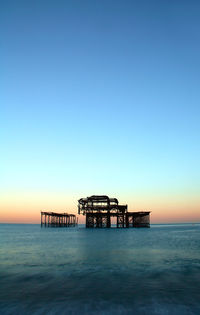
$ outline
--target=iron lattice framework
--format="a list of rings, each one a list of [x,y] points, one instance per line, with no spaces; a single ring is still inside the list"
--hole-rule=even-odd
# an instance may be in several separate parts
[[[143,212],[127,212],[126,215],[126,227],[150,227],[150,213],[149,211],[145,211]]]
[[[93,195],[93,196],[85,198],[81,198],[79,201],[78,210],[79,215],[80,213],[85,214],[89,212],[95,213],[100,212],[116,212],[120,213],[121,212],[123,213],[127,211],[127,205],[119,205],[118,200],[115,198],[109,198],[108,196],[104,195],[99,196]]]
[[[77,225],[78,221],[78,217],[76,220],[76,215],[72,214],[64,213],[46,212],[41,212],[41,226],[50,227],[71,227]]]
[[[117,198],[110,198],[105,195],[98,196],[94,195],[86,198],[82,198],[78,200],[78,213],[81,214],[86,215],[86,228],[94,227],[99,228],[105,227],[110,228],[111,226],[111,217],[116,217],[116,226],[121,228],[128,227],[126,228],[133,227],[150,227],[150,220],[149,211],[141,212],[127,212],[127,205],[119,205]]]

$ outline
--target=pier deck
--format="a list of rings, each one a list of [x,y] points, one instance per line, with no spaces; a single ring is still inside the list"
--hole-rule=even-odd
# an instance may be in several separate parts
[[[48,227],[73,227],[77,225],[78,223],[78,218],[76,218],[76,215],[72,214],[64,213],[46,212],[42,211],[44,212],[41,212],[41,226]]]

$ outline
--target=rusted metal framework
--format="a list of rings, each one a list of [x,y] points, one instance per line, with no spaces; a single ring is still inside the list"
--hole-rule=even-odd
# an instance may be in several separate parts
[[[146,212],[127,212],[126,215],[126,227],[150,227],[150,212],[148,211],[144,211]]]
[[[121,222],[121,217],[123,217],[123,223],[124,221],[124,216],[127,210],[127,205],[119,205],[118,200],[115,198],[109,198],[109,197],[105,195],[97,196],[93,195],[93,196],[85,198],[81,198],[78,202],[79,202],[78,207],[78,211],[79,215],[81,213],[86,216],[86,227],[95,227],[100,228],[104,227],[109,228],[111,227],[111,217],[117,217],[117,227],[121,227],[122,223]]]
[[[78,218],[76,218],[76,215],[72,214],[64,213],[46,212],[41,212],[41,228],[42,226],[49,227],[72,227],[76,226],[78,223]]]
[[[98,196],[94,195],[86,198],[81,198],[78,202],[78,213],[81,214],[86,215],[86,227],[89,228],[104,228],[102,227],[111,228],[111,217],[116,217],[116,228],[143,227],[150,227],[150,220],[149,211],[141,212],[127,212],[127,205],[119,205],[117,198],[110,198],[105,195]]]

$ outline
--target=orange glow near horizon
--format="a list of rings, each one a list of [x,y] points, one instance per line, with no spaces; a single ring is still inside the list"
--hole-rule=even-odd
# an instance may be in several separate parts
[[[51,195],[47,194],[27,194],[21,195],[13,192],[12,199],[9,194],[1,198],[0,213],[0,223],[40,223],[40,211],[46,211],[65,212],[72,213],[77,215],[77,202],[78,198],[75,194],[71,199],[70,196],[65,197],[64,195],[60,194]],[[160,199],[148,198],[145,200],[133,198],[134,202],[130,196],[127,198],[123,198],[122,203],[120,199],[118,200],[123,204],[125,199],[127,202],[129,211],[144,211],[146,210],[151,211],[151,223],[165,223],[200,222],[199,200],[195,199],[192,200],[182,197],[178,199],[172,198],[164,198]],[[79,223],[81,224],[85,222],[85,216],[79,216]]]

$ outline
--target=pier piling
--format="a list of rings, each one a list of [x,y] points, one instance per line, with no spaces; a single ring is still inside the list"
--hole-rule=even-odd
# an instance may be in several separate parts
[[[78,223],[78,218],[76,218],[76,215],[72,214],[64,213],[46,212],[42,211],[41,214],[41,227],[73,227],[77,225]]]

